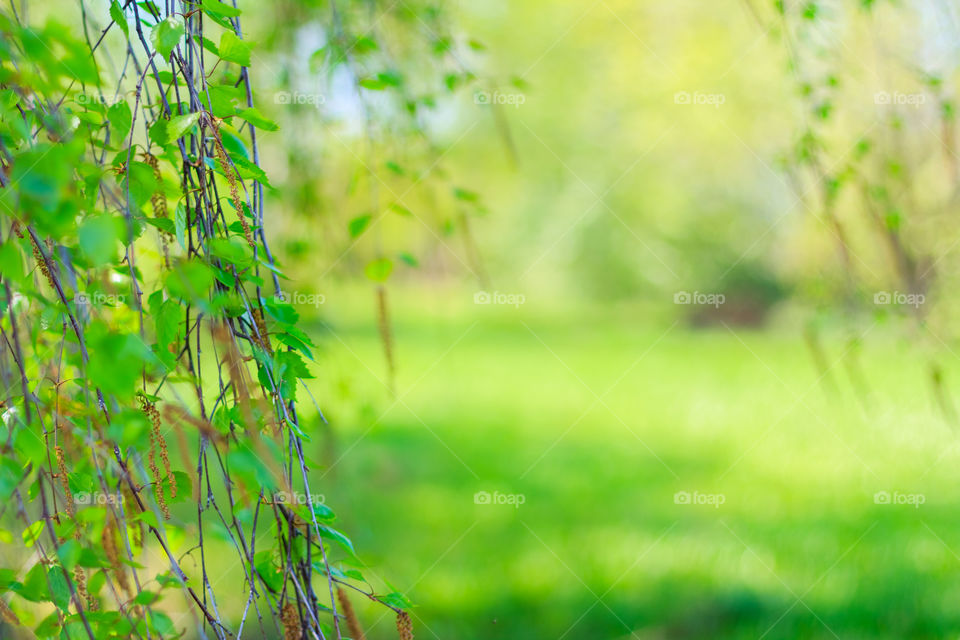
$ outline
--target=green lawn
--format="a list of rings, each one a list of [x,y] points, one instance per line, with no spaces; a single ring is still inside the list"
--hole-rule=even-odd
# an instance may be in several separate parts
[[[603,317],[468,305],[445,311],[400,295],[396,307],[397,395],[393,399],[379,380],[385,369],[373,321],[338,318],[314,326],[323,343],[314,389],[332,423],[333,442],[316,442],[315,456],[326,461],[321,487],[373,574],[384,576],[415,601],[418,638],[654,639],[659,638],[947,638],[960,634],[960,531],[955,436],[933,409],[920,358],[880,326],[867,335],[861,363],[870,389],[859,401],[840,362],[831,370],[842,390],[836,397],[827,394],[803,342],[791,331],[760,333],[736,329],[694,331],[668,322],[654,329],[629,316]],[[393,638],[392,620],[375,607],[360,607],[371,638]],[[875,503],[880,490],[895,496],[922,494],[923,505]],[[524,504],[476,504],[474,495],[480,491],[503,493]],[[843,349],[840,341],[827,341],[831,359],[838,359]],[[677,504],[676,493],[687,492],[702,504]]]

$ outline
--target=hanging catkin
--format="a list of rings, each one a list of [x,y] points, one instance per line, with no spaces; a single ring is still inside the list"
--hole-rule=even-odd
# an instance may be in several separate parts
[[[400,640],[413,640],[414,637],[412,627],[412,622],[409,615],[406,611],[400,611],[397,615],[396,623]]]
[[[251,314],[255,324],[257,333],[256,340],[263,349],[272,355],[272,347],[268,337],[267,327],[261,311],[258,307],[253,307],[251,310]]]
[[[117,530],[112,518],[108,516],[107,522],[102,533],[101,540],[105,554],[109,561],[115,578],[120,587],[129,595],[130,593],[130,588],[124,566],[121,562],[117,547],[115,535]]]
[[[395,372],[395,365],[392,333],[391,329],[386,289],[382,284],[377,287],[377,303],[378,325],[388,370],[388,380],[391,390],[393,389]]]
[[[365,640],[365,635],[361,627],[352,604],[344,590],[338,587],[337,592],[337,596],[342,610],[342,614],[346,620],[348,629],[352,640]]]
[[[58,478],[64,493],[66,502],[65,507],[68,517],[73,518],[75,514],[74,505],[74,499],[69,486],[68,476],[66,468],[64,452],[61,446],[56,445],[54,450],[58,468]]]
[[[74,572],[74,577],[77,587],[77,595],[85,604],[89,610],[97,610],[97,601],[92,597],[87,588],[86,575],[82,567],[76,566]]]
[[[159,412],[154,405],[141,394],[138,398],[143,411],[147,416],[151,423],[149,452],[148,453],[148,464],[154,480],[155,496],[166,520],[170,520],[170,513],[163,490],[163,479],[156,461],[156,451],[159,447],[161,457],[170,489],[171,497],[176,497],[176,482],[171,470],[166,442],[160,430],[161,421]]]
[[[234,170],[231,168],[229,158],[223,145],[219,131],[219,122],[215,119],[211,119],[212,125],[214,147],[219,165],[229,183],[231,199],[237,215],[243,229],[244,237],[251,248],[255,248],[255,244],[250,226],[244,214],[241,200],[239,194],[239,189],[237,179]]]
[[[47,264],[37,244],[31,235],[29,240],[34,258],[51,288],[56,288]],[[13,232],[22,239],[26,236],[18,224],[13,227]]]
[[[144,152],[143,156],[145,163],[151,167],[154,177],[160,187],[155,191],[151,197],[151,204],[155,218],[160,219],[169,219],[167,200],[162,187],[163,183],[158,161],[157,157],[148,152]],[[169,253],[169,243],[173,238],[173,234],[168,231],[160,230],[160,238],[166,267],[170,268]]]
[[[281,622],[284,628],[284,640],[302,640],[301,627],[299,617],[295,606],[292,603],[288,602],[283,605],[281,612]]]

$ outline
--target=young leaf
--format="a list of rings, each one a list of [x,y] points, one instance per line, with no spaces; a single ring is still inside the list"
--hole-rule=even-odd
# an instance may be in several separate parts
[[[172,142],[177,140],[191,129],[199,121],[200,113],[195,112],[184,115],[172,117],[166,127],[167,139]]]
[[[241,118],[257,128],[267,131],[274,131],[279,130],[279,126],[274,122],[264,117],[256,108],[251,107],[243,110],[237,113],[237,117]]]
[[[178,16],[171,15],[154,26],[151,32],[151,41],[158,53],[165,59],[169,59],[173,50],[178,44],[185,32],[184,24]]]
[[[44,520],[37,520],[28,526],[23,532],[22,537],[24,543],[26,547],[32,547],[39,538],[44,527]]]
[[[251,63],[250,54],[251,54],[252,44],[242,40],[236,36],[233,32],[228,31],[223,33],[218,47],[221,59],[228,62],[233,62],[245,67],[249,67]]]
[[[388,258],[380,258],[370,262],[366,265],[365,272],[368,278],[376,282],[383,282],[388,279],[393,269],[393,262]]]
[[[372,219],[372,214],[365,214],[352,219],[348,224],[348,230],[351,238],[357,238],[367,228]]]
[[[124,33],[125,36],[129,36],[129,29],[126,18],[117,0],[112,0],[109,11],[111,17]]]

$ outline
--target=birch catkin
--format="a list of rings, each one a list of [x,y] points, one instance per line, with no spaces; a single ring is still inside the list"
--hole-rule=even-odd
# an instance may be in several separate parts
[[[154,404],[147,400],[145,396],[141,395],[138,397],[142,410],[147,416],[151,424],[150,439],[150,445],[148,455],[148,464],[153,476],[156,499],[166,519],[170,520],[170,513],[163,490],[163,479],[156,461],[156,449],[159,448],[161,459],[163,463],[167,481],[170,488],[171,497],[177,497],[175,478],[171,469],[166,441],[160,429],[161,420],[159,412]]]
[[[377,303],[378,325],[388,369],[390,387],[393,387],[395,372],[395,363],[393,345],[393,340],[390,322],[386,289],[383,285],[377,286]]]
[[[342,614],[346,620],[348,629],[352,640],[365,640],[365,635],[361,627],[352,604],[344,590],[338,587],[337,592],[338,600],[341,606]]]
[[[298,613],[295,606],[292,603],[288,602],[283,605],[281,612],[281,622],[284,628],[284,640],[302,640],[301,626]]]
[[[64,452],[60,445],[55,445],[55,455],[57,462],[59,480],[64,493],[66,502],[65,506],[67,514],[71,519],[75,516],[74,504],[74,500],[70,489],[68,476],[66,468]]]
[[[229,183],[231,199],[237,215],[243,229],[244,237],[251,248],[255,248],[255,244],[250,226],[244,214],[241,200],[239,194],[238,182],[233,169],[231,168],[229,158],[223,145],[219,131],[219,125],[217,119],[211,119],[212,125],[214,146],[218,162]]]
[[[116,528],[113,519],[109,517],[103,531],[101,538],[105,554],[109,561],[115,578],[120,586],[128,595],[131,593],[129,584],[124,566],[121,562],[117,547],[115,536]]]
[[[150,153],[144,151],[143,156],[145,163],[151,167],[154,177],[159,185],[157,190],[151,197],[151,205],[155,218],[162,219],[169,219],[168,206],[166,196],[163,190],[163,182],[157,157]],[[161,244],[164,256],[165,265],[169,268],[170,264],[169,257],[169,243],[173,238],[173,234],[167,231],[160,230],[160,234]]]
[[[405,611],[400,611],[397,615],[396,624],[400,640],[413,640],[414,636],[412,628],[412,622],[409,614]]]

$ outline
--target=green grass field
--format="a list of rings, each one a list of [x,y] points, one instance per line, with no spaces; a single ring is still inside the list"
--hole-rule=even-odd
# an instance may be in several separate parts
[[[373,321],[316,324],[324,335],[315,390],[328,401],[333,438],[314,453],[328,463],[320,485],[374,576],[381,574],[416,602],[419,638],[948,638],[960,634],[960,537],[955,434],[936,413],[919,358],[878,327],[867,336],[861,362],[868,388],[860,399],[850,386],[840,346],[828,342],[840,394],[828,394],[803,342],[792,332],[760,333],[722,328],[695,332],[680,325],[651,328],[628,316],[601,318],[479,306],[442,310],[401,297],[396,304],[397,396],[391,397],[380,380],[385,369]],[[371,638],[392,638],[392,619],[361,606]],[[475,493],[499,493],[504,504],[476,504]],[[877,492],[888,492],[894,504],[884,504]],[[357,398],[380,398],[372,404],[357,404]]]

